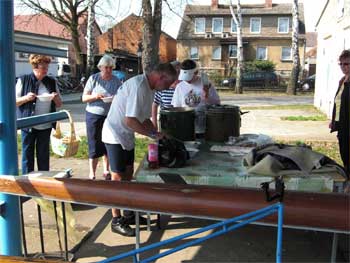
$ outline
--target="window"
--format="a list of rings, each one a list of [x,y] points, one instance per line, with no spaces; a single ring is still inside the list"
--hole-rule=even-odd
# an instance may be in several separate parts
[[[278,18],[278,33],[288,33],[289,31],[289,18]]]
[[[233,33],[237,32],[237,25],[234,20],[235,19],[231,19],[231,32]]]
[[[237,45],[229,45],[229,57],[232,58],[236,58],[237,56]]]
[[[291,47],[282,47],[282,51],[281,58],[283,60],[291,60],[292,58],[292,52]]]
[[[190,50],[190,58],[193,59],[197,59],[199,58],[198,47],[191,47]]]
[[[217,47],[213,47],[212,54],[212,59],[215,60],[221,60],[221,46],[215,46]]]
[[[260,33],[261,27],[261,18],[250,18],[250,32],[253,33]]]
[[[265,47],[258,47],[257,50],[257,54],[256,59],[261,60],[266,60],[267,58],[267,48]]]
[[[195,18],[195,33],[205,33],[205,18]]]
[[[18,58],[21,60],[28,60],[30,55],[31,54],[27,53],[19,52],[18,54]]]
[[[223,31],[223,18],[213,18],[212,21],[212,32],[215,33],[222,33]]]

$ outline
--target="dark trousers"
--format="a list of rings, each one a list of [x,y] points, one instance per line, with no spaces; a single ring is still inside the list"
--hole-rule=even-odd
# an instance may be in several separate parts
[[[344,167],[348,177],[350,176],[350,159],[349,154],[350,146],[349,137],[350,137],[349,133],[347,134],[346,134],[347,132],[345,128],[345,132],[338,132],[338,134],[339,148],[342,161],[343,161]]]
[[[25,174],[34,171],[34,157],[36,152],[37,163],[38,171],[48,171],[50,165],[49,161],[50,155],[50,140],[51,128],[49,129],[41,130],[31,129],[31,131],[27,131],[21,130],[22,148],[22,174]]]

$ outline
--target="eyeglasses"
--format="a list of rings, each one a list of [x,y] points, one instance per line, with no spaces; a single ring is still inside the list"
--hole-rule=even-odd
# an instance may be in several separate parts
[[[337,64],[340,66],[349,66],[350,64],[350,63],[343,63],[341,62]]]

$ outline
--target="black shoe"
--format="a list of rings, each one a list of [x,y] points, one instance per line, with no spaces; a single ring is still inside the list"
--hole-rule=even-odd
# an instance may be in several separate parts
[[[135,236],[135,230],[129,226],[130,225],[125,222],[125,218],[121,218],[117,223],[111,223],[111,231],[115,233],[117,233],[121,235],[131,237]]]
[[[125,219],[127,223],[127,224],[131,225],[135,225],[136,223],[136,218],[134,215],[133,217],[127,218],[125,218]],[[147,219],[141,216],[139,216],[139,224],[142,225],[147,225]]]

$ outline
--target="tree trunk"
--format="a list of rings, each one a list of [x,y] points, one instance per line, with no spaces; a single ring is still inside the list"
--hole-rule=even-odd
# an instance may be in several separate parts
[[[299,48],[298,46],[299,38],[298,34],[299,30],[299,19],[298,4],[298,0],[293,0],[293,11],[292,9],[293,15],[292,37],[292,50],[293,62],[293,66],[289,83],[288,84],[287,90],[287,94],[291,95],[295,95],[296,93],[297,83],[300,69]]]
[[[233,5],[231,3],[230,8],[231,14],[237,26],[237,62],[236,75],[236,79],[235,92],[241,94],[243,93],[242,82],[242,72],[243,60],[244,60],[243,55],[243,51],[242,30],[242,16],[241,9],[240,0],[237,0],[237,18],[236,16],[233,9]]]
[[[94,31],[95,13],[94,4],[94,0],[89,0],[88,11],[87,35],[87,65],[86,76],[87,78],[92,74],[94,66],[94,50],[95,46]]]
[[[79,24],[78,22],[79,18],[85,16],[87,9],[87,0],[63,0],[56,1],[54,0],[47,1],[29,0],[19,0],[20,3],[39,14],[43,14],[47,16],[51,19],[60,24],[64,26],[71,34],[72,39],[71,40],[73,48],[75,52],[76,74],[80,78],[83,69],[82,56],[81,57],[82,50],[79,41]],[[89,2],[93,2],[93,6],[100,0],[89,0]]]
[[[154,13],[152,13],[152,6],[150,0],[142,0],[143,18],[144,25],[143,26],[143,36],[142,49],[143,47],[142,56],[142,63],[144,71],[147,72],[151,71],[153,66],[157,65],[159,62],[159,41],[161,32],[162,12],[162,0],[154,0]]]

